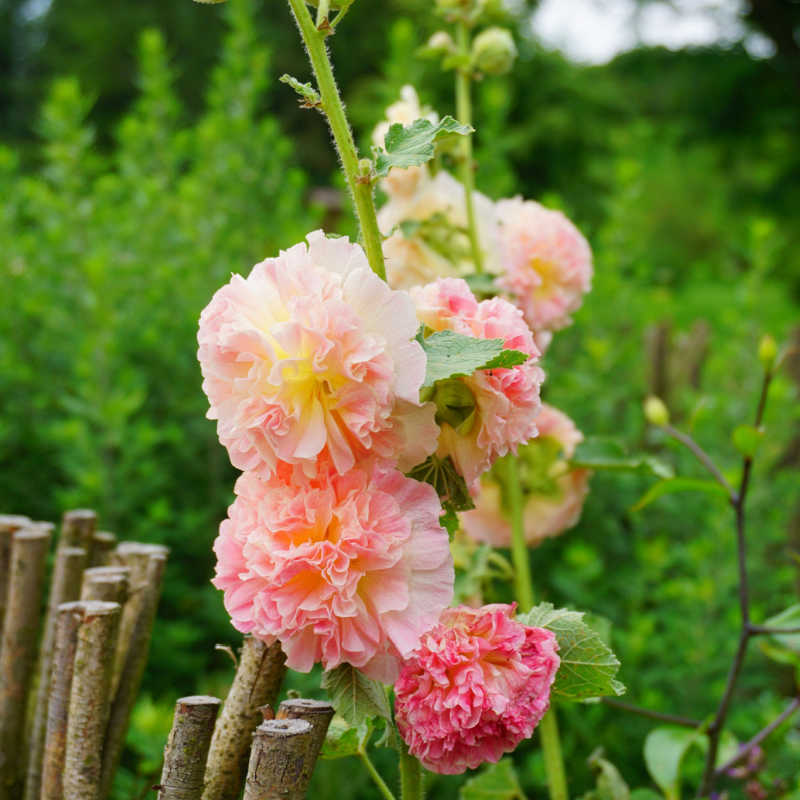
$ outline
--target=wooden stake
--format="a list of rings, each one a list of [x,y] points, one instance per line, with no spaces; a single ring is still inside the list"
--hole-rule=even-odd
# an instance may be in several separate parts
[[[52,527],[44,524],[34,524],[13,534],[7,601],[0,652],[0,800],[19,800],[22,794],[22,782],[24,775],[24,726],[29,686],[35,663],[41,614],[45,567]]]
[[[0,635],[2,631],[2,627],[5,609],[8,582],[10,573],[12,537],[17,530],[28,525],[31,521],[28,517],[17,515],[0,515]]]
[[[118,630],[121,609],[117,603],[83,602],[84,614],[79,630],[70,695],[63,779],[63,800],[99,800],[103,744],[109,712],[109,693],[112,661]]]
[[[147,661],[152,631],[162,587],[167,557],[162,547],[156,547],[150,554],[143,583],[138,588],[132,585],[126,609],[132,604],[138,593],[140,600],[137,604],[139,612],[134,625],[126,658],[121,671],[116,692],[113,697],[106,735],[103,756],[101,791],[98,797],[103,798],[108,797],[124,744],[131,713],[136,700]]]
[[[56,622],[53,667],[51,678],[43,762],[40,800],[63,800],[62,782],[67,733],[69,704],[79,629],[84,617],[84,604],[79,602],[61,604],[58,609]]]
[[[95,511],[88,509],[67,510],[63,515],[59,540],[59,547],[79,547],[85,549],[91,559],[92,545],[92,539],[96,524],[97,516]]]
[[[266,704],[274,706],[285,671],[285,657],[278,642],[270,645],[252,637],[245,637],[237,670],[214,732],[206,768],[205,787],[202,800],[238,800],[246,773],[252,735],[262,718],[260,707]]]
[[[124,608],[128,595],[130,570],[125,567],[110,567],[102,566],[86,569],[83,574],[83,579],[81,587],[81,600],[86,600],[112,602],[117,602]]]
[[[301,719],[310,723],[312,727],[312,737],[308,757],[304,763],[304,772],[303,777],[306,787],[309,785],[315,764],[324,743],[328,728],[335,712],[334,707],[328,702],[300,698],[296,699],[286,699],[281,703],[276,719]]]
[[[56,621],[59,605],[78,599],[82,572],[87,559],[87,552],[84,548],[61,547],[57,550],[39,659],[37,692],[28,750],[28,762],[24,796],[25,800],[39,800],[41,787],[41,772],[47,717],[47,707],[49,695]]]
[[[215,723],[221,702],[218,698],[207,696],[191,696],[179,699],[176,704],[173,724],[165,750],[164,763],[159,788],[158,800],[200,800],[203,789],[203,781],[207,756]]]
[[[299,719],[276,720],[262,722],[255,731],[247,775],[243,800],[304,800],[307,788],[305,777],[314,735],[312,726],[309,722]]]
[[[117,538],[115,534],[107,531],[96,531],[92,537],[92,552],[91,565],[92,567],[109,565],[111,561],[111,554],[117,542]]]

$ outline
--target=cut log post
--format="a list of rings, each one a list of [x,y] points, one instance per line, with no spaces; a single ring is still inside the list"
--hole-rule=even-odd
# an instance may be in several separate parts
[[[261,722],[254,734],[243,800],[304,800],[307,791],[306,774],[310,772],[307,766],[313,744],[314,733],[311,723],[300,719],[276,720]]]
[[[69,704],[79,629],[84,617],[84,603],[73,602],[59,605],[56,623],[52,678],[51,679],[42,773],[40,800],[63,800],[63,772],[67,733]]]
[[[110,565],[111,560],[111,554],[115,547],[117,542],[117,538],[115,534],[107,531],[95,531],[92,537],[92,554],[90,567]]]
[[[84,615],[79,628],[69,706],[63,780],[63,800],[99,800],[104,740],[109,712],[109,694],[112,662],[120,618],[120,606],[114,603],[84,602]]]
[[[301,719],[311,723],[313,733],[308,756],[304,764],[305,773],[304,778],[306,787],[310,782],[314,767],[323,746],[329,726],[335,712],[334,707],[327,702],[310,699],[296,698],[298,699],[286,699],[281,704],[275,719]]]
[[[177,701],[172,727],[165,750],[164,763],[159,786],[158,800],[201,800],[205,768],[209,747],[221,701],[217,698],[209,696],[191,696],[182,698]]]
[[[77,547],[85,549],[90,560],[93,546],[92,538],[94,533],[97,519],[97,513],[90,509],[75,509],[66,511],[63,515],[59,540],[59,547]]]
[[[117,602],[124,608],[128,595],[130,570],[125,567],[113,567],[102,566],[86,569],[83,574],[80,599],[94,601]]]
[[[24,800],[40,800],[42,760],[47,718],[47,708],[52,667],[52,659],[57,615],[59,606],[65,603],[77,600],[80,592],[81,576],[88,557],[86,549],[73,547],[61,547],[57,549],[39,658],[38,675],[38,684],[28,750],[27,777],[25,783]]]
[[[35,666],[45,573],[45,564],[53,526],[34,524],[13,533],[7,601],[0,652],[0,800],[18,800],[22,795],[22,785],[24,777],[24,724],[31,678]]]
[[[167,558],[165,548],[154,546],[149,555],[144,579],[139,587],[131,586],[126,609],[131,605],[135,596],[139,598],[138,613],[134,624],[126,657],[112,702],[105,739],[103,758],[101,791],[98,797],[105,798],[109,796],[113,779],[122,751],[132,711],[136,700],[147,661],[152,631],[162,587]]]
[[[238,800],[245,778],[253,733],[262,719],[260,707],[267,704],[274,707],[285,672],[285,657],[278,642],[270,645],[252,637],[245,637],[236,674],[216,725],[207,762],[203,800]]]
[[[0,515],[0,635],[2,631],[2,627],[5,609],[8,581],[10,573],[12,537],[15,532],[31,522],[30,518],[19,515]]]

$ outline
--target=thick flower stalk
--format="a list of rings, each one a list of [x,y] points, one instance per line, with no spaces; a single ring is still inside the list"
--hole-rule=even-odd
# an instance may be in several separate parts
[[[419,390],[425,375],[425,356],[414,338],[418,325],[412,301],[406,293],[392,290],[370,270],[361,247],[344,238],[327,238],[318,230],[302,242],[256,265],[246,279],[236,274],[215,295],[200,317],[198,356],[204,377],[203,387],[210,401],[209,418],[218,419],[217,432],[235,467],[271,477],[281,462],[299,467],[306,475],[315,476],[319,461],[329,461],[341,475],[366,458],[378,458],[407,469],[426,459],[436,435],[432,409],[419,404]]]
[[[545,374],[537,363],[540,353],[519,309],[504,299],[498,297],[478,302],[465,282],[460,279],[446,278],[411,291],[420,321],[432,331],[451,330],[464,335],[482,339],[502,338],[505,348],[520,351],[530,356],[525,362],[512,368],[480,370],[469,376],[452,379],[467,389],[474,402],[473,412],[457,425],[442,419],[437,453],[441,457],[449,456],[472,492],[478,493],[480,475],[488,469],[494,461],[537,435],[536,418],[540,408],[540,386]]]
[[[519,197],[497,201],[496,208],[498,224],[497,242],[502,273],[497,283],[509,292],[522,310],[531,329],[537,333],[557,331],[571,322],[569,315],[580,307],[584,294],[590,290],[593,269],[591,249],[582,234],[561,212],[548,209],[533,201],[527,201]]]
[[[519,466],[525,492],[523,515],[525,539],[529,546],[536,546],[546,538],[556,536],[573,527],[579,520],[588,490],[590,471],[582,468],[570,468],[568,462],[584,437],[569,416],[544,403],[536,420],[539,436],[518,450]],[[499,547],[509,547],[512,539],[511,523],[503,512],[506,507],[502,483],[506,474],[497,468],[483,475],[480,484],[480,492],[475,499],[475,509],[460,514],[461,527],[470,538]]]
[[[390,684],[397,676],[400,656],[410,652],[452,599],[454,575],[447,534],[439,525],[440,503],[432,487],[407,478],[396,470],[375,464],[367,468],[356,467],[340,477],[333,470],[314,479],[298,479],[297,471],[285,464],[266,482],[250,472],[239,477],[235,489],[237,497],[214,545],[218,560],[214,585],[224,591],[225,606],[236,629],[269,642],[280,640],[290,668],[305,672],[320,661],[327,670],[347,662],[376,679]]]
[[[559,663],[555,635],[548,630],[523,625],[513,620],[514,606],[497,604],[475,609],[462,606],[444,611],[438,625],[422,637],[421,645],[406,662],[395,686],[397,724],[411,754],[419,758],[428,769],[445,774],[458,774],[487,762],[495,762],[530,736],[549,706],[550,691]]]

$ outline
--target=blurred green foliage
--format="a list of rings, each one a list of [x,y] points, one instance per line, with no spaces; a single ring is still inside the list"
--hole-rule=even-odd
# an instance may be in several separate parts
[[[4,88],[4,146],[0,147],[0,244],[3,296],[0,317],[0,509],[54,520],[67,507],[92,506],[121,538],[165,542],[173,550],[143,698],[137,709],[116,791],[119,799],[141,796],[154,780],[175,697],[196,692],[224,693],[233,665],[213,644],[238,641],[209,582],[214,566],[211,545],[236,478],[206,412],[194,351],[198,313],[228,276],[301,239],[323,219],[309,199],[312,184],[328,184],[336,166],[322,118],[297,108],[292,91],[276,82],[282,72],[309,77],[285,6],[247,0],[211,7],[183,4],[111,4],[54,2],[41,24],[50,32],[38,67]],[[705,477],[689,456],[646,428],[640,406],[654,383],[649,339],[658,324],[669,328],[675,356],[666,377],[671,418],[694,434],[734,480],[740,461],[730,433],[752,419],[759,384],[758,341],[764,331],[785,342],[800,319],[800,231],[795,220],[800,198],[800,109],[795,88],[771,61],[754,61],[742,49],[636,50],[602,67],[580,67],[523,39],[513,75],[486,80],[475,89],[479,188],[494,197],[519,192],[568,211],[596,250],[596,284],[572,327],[558,334],[546,358],[546,400],[570,414],[587,434],[613,436],[668,459],[680,475]],[[642,475],[597,474],[579,527],[531,554],[538,598],[606,616],[631,702],[703,719],[722,690],[739,623],[731,511],[712,495],[666,495],[640,513],[629,510],[652,482]],[[403,83],[412,82],[440,113],[453,112],[451,81],[414,53],[436,25],[423,0],[360,0],[331,46],[338,73],[361,144]],[[790,605],[796,596],[798,534],[798,385],[785,370],[774,382],[749,515],[754,618],[760,621]],[[641,746],[653,723],[598,705],[574,705],[561,713],[565,752],[575,795],[594,785],[587,759],[599,741],[631,787],[650,786]],[[777,714],[794,681],[791,667],[770,662],[754,646],[730,717],[735,732],[744,739]],[[340,798],[344,764],[351,798],[374,797],[367,775],[346,761],[320,763],[312,786],[315,799]],[[544,770],[535,737],[514,755],[527,795],[544,796]],[[797,732],[769,744],[768,777],[788,777],[800,758]],[[453,799],[463,779],[433,777],[430,796]],[[288,687],[319,697],[319,674],[291,676]],[[137,84],[134,88],[132,35],[150,22],[161,25],[139,36]],[[510,588],[497,579],[487,589],[487,599],[509,600]],[[379,749],[375,764],[393,781],[392,756]],[[697,779],[701,763],[691,752],[685,759],[689,778]],[[35,132],[27,123],[42,92]],[[337,226],[352,233],[348,210]]]

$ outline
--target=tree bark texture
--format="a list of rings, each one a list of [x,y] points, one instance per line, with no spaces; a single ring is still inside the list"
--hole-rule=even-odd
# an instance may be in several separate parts
[[[84,570],[80,598],[82,600],[101,601],[118,603],[124,608],[128,595],[130,570],[123,567],[107,567],[101,566]]]
[[[304,776],[305,786],[309,785],[315,764],[324,743],[329,726],[335,712],[333,706],[328,702],[300,698],[284,700],[281,704],[276,719],[301,719],[310,723],[312,727],[312,737],[308,757],[304,763]]]
[[[2,630],[11,560],[11,549],[13,534],[18,530],[30,524],[31,520],[27,517],[19,515],[0,515],[0,635]]]
[[[244,800],[304,800],[307,789],[306,776],[309,772],[307,765],[313,745],[314,732],[311,723],[298,719],[276,720],[262,722],[255,730],[244,792]]]
[[[92,546],[91,567],[110,565],[111,558],[111,554],[116,545],[117,539],[115,534],[107,531],[95,531],[92,537]]]
[[[92,539],[95,529],[97,518],[96,512],[90,509],[67,510],[63,515],[59,540],[59,547],[78,547],[86,550],[90,560],[93,547]]]

